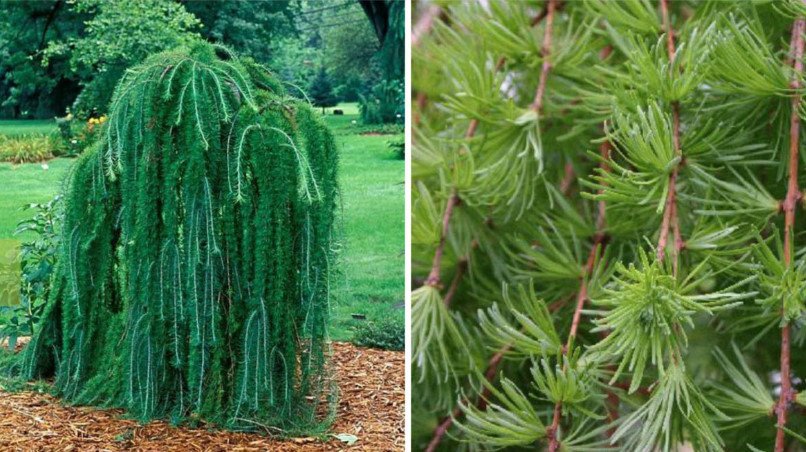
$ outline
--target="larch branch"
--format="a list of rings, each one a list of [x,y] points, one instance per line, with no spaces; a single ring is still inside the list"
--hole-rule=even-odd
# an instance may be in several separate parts
[[[670,230],[674,233],[673,253],[673,270],[675,275],[677,274],[679,253],[683,246],[683,241],[680,233],[676,197],[678,173],[680,164],[676,164],[669,177],[667,193],[657,247],[657,260],[664,261]],[[670,71],[674,71],[675,48],[674,31],[671,22],[668,4],[668,0],[661,0],[661,10],[663,25],[667,39],[667,50],[669,61]],[[675,101],[672,105],[673,128],[672,133],[674,152],[676,156],[681,156],[680,139],[680,123],[679,102]]]
[[[538,85],[535,96],[530,108],[538,113],[542,111],[546,84],[551,67],[551,56],[552,36],[554,16],[557,6],[557,0],[548,0],[547,11],[545,18],[545,27],[541,51],[542,60],[541,71]]]
[[[547,30],[544,36],[544,61],[543,65],[545,69],[541,71],[541,81],[538,83],[543,85],[543,89],[536,94],[535,101],[539,100],[538,95],[542,98],[545,87],[545,79],[551,66],[546,67],[546,40],[547,38],[549,47],[551,43],[551,31],[554,13],[558,9],[557,0],[549,0],[549,2],[531,22],[530,26],[536,26],[546,19],[547,23]],[[451,415],[445,417],[436,428],[432,437],[425,452],[433,452],[439,445],[447,432],[453,424],[454,420],[462,414],[458,407],[453,410]],[[503,357],[511,346],[507,345],[496,352],[488,363],[485,375],[487,381],[492,381]],[[444,219],[443,221],[443,235],[434,258],[434,263],[427,282],[432,280],[432,276],[436,274],[436,281],[439,281],[439,269],[437,265],[441,265],[441,258],[444,246],[444,239],[447,233]],[[478,119],[472,119],[465,134],[466,139],[472,138],[475,134],[479,124]],[[486,389],[479,395],[478,406],[482,407],[486,405],[486,395],[490,392]],[[495,72],[500,71],[506,63],[506,58],[502,56],[496,61]],[[446,296],[445,301],[449,303],[453,297],[449,288],[450,297]],[[453,280],[458,286],[458,278]],[[455,289],[452,282],[453,293],[455,294]],[[450,215],[446,215],[449,222]],[[439,260],[437,263],[437,255],[439,255]]]
[[[803,35],[806,22],[803,18],[798,18],[793,25],[790,49],[793,68],[793,73],[790,87],[793,92],[791,101],[790,140],[788,170],[788,184],[786,197],[783,206],[785,221],[783,258],[786,266],[790,266],[792,262],[795,213],[801,194],[798,187],[797,173],[798,169],[800,124],[799,109],[801,98],[801,89],[800,80],[803,70],[803,60],[804,44]],[[779,400],[776,405],[777,425],[775,448],[775,452],[783,452],[785,444],[785,428],[787,421],[787,413],[794,396],[794,392],[791,386],[790,364],[791,354],[790,326],[787,320],[781,329],[781,352],[780,356],[781,390]],[[782,305],[782,316],[786,314]]]
[[[419,18],[414,26],[412,27],[411,38],[412,47],[418,46],[424,36],[428,34],[433,26],[435,20],[443,14],[443,10],[438,5],[432,4],[427,8]]]

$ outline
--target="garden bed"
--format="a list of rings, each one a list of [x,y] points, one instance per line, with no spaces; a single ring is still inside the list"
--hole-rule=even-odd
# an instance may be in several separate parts
[[[0,390],[0,450],[57,450],[62,451],[131,450],[189,451],[332,450],[345,449],[347,444],[332,436],[325,439],[315,438],[276,439],[255,434],[215,431],[202,428],[174,427],[165,422],[158,421],[142,425],[133,420],[123,419],[119,410],[100,410],[87,407],[64,407],[57,399],[46,394],[31,392],[10,393]],[[338,377],[340,394],[336,421],[331,430],[333,434],[348,434],[357,436],[357,440],[350,449],[379,451],[402,450],[404,446],[404,353],[361,348],[348,343],[334,343],[334,354],[332,361]]]

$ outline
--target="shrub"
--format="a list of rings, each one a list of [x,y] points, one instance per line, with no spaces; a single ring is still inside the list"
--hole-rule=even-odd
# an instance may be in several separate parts
[[[392,151],[397,159],[401,160],[405,160],[405,146],[406,148],[405,138],[401,137],[401,138],[394,139],[387,142],[388,146]]]
[[[400,318],[395,319],[386,319],[378,321],[371,321],[359,323],[354,330],[353,343],[359,346],[399,351],[404,350],[405,346],[405,322]]]
[[[335,384],[329,372],[326,350],[330,275],[333,270],[332,235],[337,193],[337,154],[333,137],[307,103],[286,96],[280,82],[251,60],[238,58],[224,47],[200,43],[191,48],[158,54],[127,72],[116,88],[108,117],[97,138],[73,165],[64,193],[63,239],[58,249],[51,295],[46,305],[42,322],[24,354],[23,376],[55,378],[54,389],[67,403],[118,406],[137,419],[169,418],[174,422],[201,420],[236,429],[253,429],[258,425],[292,434],[315,431],[331,420]]]
[[[57,147],[55,142],[49,135],[33,134],[28,135],[6,136],[0,135],[0,161],[18,164],[37,162],[45,161],[52,158]]]
[[[40,319],[50,292],[50,281],[56,261],[56,255],[60,239],[57,226],[61,221],[63,213],[59,196],[46,203],[31,204],[25,207],[36,212],[31,219],[20,222],[14,234],[33,233],[35,237],[21,244],[21,272],[20,305],[13,307],[0,307],[0,344],[7,340],[8,349],[13,350],[18,338],[32,335]]]
[[[405,108],[404,87],[402,80],[382,80],[372,87],[369,93],[365,95],[360,95],[359,105],[361,121],[365,124],[404,123]]]
[[[55,155],[72,157],[78,155],[86,149],[89,144],[95,140],[104,123],[106,122],[107,116],[94,117],[84,120],[77,117],[70,112],[64,117],[56,118],[60,141],[59,152]]]
[[[357,124],[354,126],[353,133],[363,134],[386,135],[402,134],[405,130],[403,124],[393,123],[381,123],[377,124]]]

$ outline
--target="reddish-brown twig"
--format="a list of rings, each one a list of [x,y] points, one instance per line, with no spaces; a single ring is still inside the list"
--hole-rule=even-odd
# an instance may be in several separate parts
[[[551,67],[549,60],[551,41],[551,36],[554,14],[557,8],[557,0],[549,0],[548,4],[530,24],[535,26],[545,19],[546,23],[546,29],[544,33],[543,47],[541,52],[543,60],[539,84],[531,108],[539,113],[542,109],[542,102],[547,77]],[[426,449],[427,452],[431,452],[436,449],[451,426],[455,418],[461,415],[461,411],[458,407],[453,410],[452,415],[443,419],[435,430],[433,436]],[[485,374],[488,381],[492,380],[503,356],[510,346],[506,346],[495,354],[488,364]],[[466,139],[472,138],[475,134],[479,124],[478,119],[472,119],[465,134]],[[496,61],[495,72],[501,70],[506,63],[505,57],[501,57]],[[443,229],[444,233],[437,251],[441,259],[444,237],[447,232]],[[483,407],[486,390],[480,394],[479,403]],[[431,274],[435,274],[433,265]],[[437,269],[436,273],[438,279],[439,270]],[[454,278],[454,282],[458,283],[458,279]],[[435,253],[435,266],[437,258]]]
[[[441,264],[443,256],[451,219],[454,209],[460,202],[460,199],[455,189],[448,200],[443,216],[440,240],[434,255],[431,270],[425,284],[436,287],[441,285]]]
[[[801,196],[798,186],[797,173],[798,169],[800,124],[799,113],[799,108],[801,100],[800,87],[800,78],[803,71],[803,62],[804,44],[803,35],[806,22],[803,18],[798,18],[793,25],[790,49],[793,68],[793,74],[790,86],[793,92],[791,103],[790,137],[788,177],[788,187],[786,197],[782,205],[785,217],[784,245],[783,256],[785,265],[791,265],[793,250],[792,242],[796,208]],[[794,394],[791,386],[790,365],[790,326],[787,321],[781,329],[781,353],[780,357],[781,375],[781,393],[776,407],[777,421],[777,428],[775,444],[775,451],[780,452],[784,451],[785,435],[784,429],[787,422],[787,413]]]
[[[455,419],[462,415],[462,411],[460,407],[455,407],[452,414],[443,418],[435,430],[431,440],[426,448],[426,452],[433,452],[441,442],[445,435],[453,424]],[[512,346],[511,344],[507,344],[495,352],[488,362],[484,374],[485,380],[489,383],[493,382],[504,356],[508,353]],[[480,409],[484,409],[491,394],[489,389],[486,386],[479,395],[476,402],[476,406]],[[562,307],[566,302],[570,300],[570,297],[566,297],[550,304],[548,308],[550,312],[554,312]]]
[[[543,102],[546,84],[551,67],[551,56],[552,36],[554,15],[557,5],[557,0],[549,0],[547,7],[547,12],[545,18],[545,26],[543,40],[541,50],[542,61],[541,70],[538,86],[535,95],[534,99],[531,105],[531,109],[537,112],[542,112]]]
[[[444,303],[446,307],[450,305],[457,292],[460,281],[468,270],[470,259],[470,255],[478,246],[478,241],[474,239],[471,243],[470,251],[458,261],[457,268],[447,293],[444,299]]]
[[[588,256],[577,297],[577,302],[572,319],[572,323],[567,342],[563,350],[563,354],[568,353],[576,336],[584,304],[588,297],[588,281],[594,270],[597,253],[605,246],[606,204],[604,200],[600,200],[597,205],[596,233],[594,237],[593,244]],[[562,404],[559,400],[555,405],[552,422],[547,431],[549,442],[549,451],[554,452],[559,448],[559,441],[557,436],[562,410]],[[610,170],[609,161],[611,150],[610,141],[603,141],[599,148],[601,159],[599,168],[606,172]],[[615,407],[618,403],[618,398],[612,391],[608,391],[608,416],[612,423],[618,416]],[[607,46],[599,53],[602,60],[607,58],[612,51],[612,47]],[[604,190],[599,190],[600,195]]]
[[[582,312],[585,303],[588,298],[588,283],[596,264],[596,259],[606,243],[604,229],[606,221],[605,217],[606,207],[604,200],[600,200],[598,204],[598,210],[596,223],[597,229],[590,252],[587,258],[576,299],[576,304],[567,341],[563,351],[563,355],[569,353],[577,334]],[[549,452],[555,452],[559,449],[560,443],[557,437],[557,432],[562,414],[562,401],[556,401],[554,409],[552,423],[547,429],[547,436],[549,443]],[[600,167],[607,172],[608,168],[606,160],[610,153],[610,143],[606,141],[600,145],[600,153],[604,159],[600,162]],[[612,396],[608,393],[608,399],[612,403]],[[567,363],[563,363],[563,369],[567,369]],[[612,410],[608,415],[614,416]]]
[[[427,104],[428,99],[425,93],[418,93],[416,99],[416,103],[417,107],[414,111],[413,120],[413,124],[418,127],[421,123],[421,113],[425,108]]]
[[[411,37],[412,47],[418,46],[424,36],[428,34],[433,26],[435,20],[443,14],[443,10],[438,5],[432,4],[427,8],[419,18],[416,23],[412,28]]]
[[[657,249],[657,260],[664,261],[670,228],[673,232],[674,237],[673,252],[673,273],[677,274],[679,253],[683,246],[679,225],[676,197],[678,173],[680,162],[673,169],[668,180],[668,190],[664,208]],[[675,49],[674,32],[671,22],[668,5],[668,0],[660,0],[663,25],[667,39],[667,51],[669,60],[670,72],[674,70]],[[680,138],[680,121],[679,104],[676,100],[672,105],[673,133],[672,137],[675,155],[681,157]]]

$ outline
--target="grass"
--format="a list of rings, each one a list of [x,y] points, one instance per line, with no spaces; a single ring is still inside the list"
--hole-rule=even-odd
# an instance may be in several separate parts
[[[0,135],[12,136],[36,134],[45,134],[45,135],[56,132],[57,128],[55,120],[0,120]]]
[[[333,116],[329,110],[325,120],[334,132],[341,154],[341,167],[342,211],[337,224],[337,236],[340,242],[339,272],[333,283],[331,337],[336,340],[352,340],[354,328],[361,322],[381,321],[390,318],[403,324],[404,273],[404,162],[395,159],[386,142],[401,135],[379,136],[361,135],[361,126],[351,122],[358,119],[355,104],[345,104],[338,107],[345,110],[345,116]],[[49,161],[47,171],[39,164],[13,165],[0,162],[0,179],[3,183],[0,193],[0,239],[11,238],[18,222],[32,215],[20,208],[30,203],[48,201],[59,191],[61,182],[72,163],[71,159],[58,158]],[[0,121],[0,134],[15,135],[33,133],[47,133],[56,127],[53,121]],[[364,316],[366,320],[353,319],[353,314]]]
[[[43,165],[38,163],[17,165],[6,163],[0,163],[0,179],[3,183],[0,189],[0,239],[17,238],[24,239],[28,237],[12,236],[19,222],[32,216],[31,211],[24,211],[23,207],[31,203],[45,202],[53,198],[59,190],[62,181],[73,160],[62,158],[56,158],[47,162],[47,170],[43,169]]]
[[[360,125],[351,123],[357,115],[346,114],[342,116],[327,116],[326,121],[334,132],[341,151],[341,180],[343,213],[338,227],[342,243],[340,262],[341,275],[335,287],[331,332],[334,339],[352,338],[352,328],[361,322],[376,322],[391,318],[403,325],[404,275],[405,262],[404,249],[404,161],[396,159],[386,143],[395,136],[360,135]],[[365,320],[352,319],[353,314],[364,316]]]

